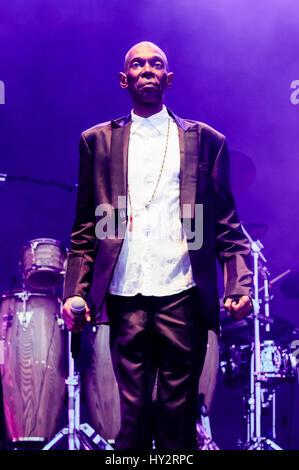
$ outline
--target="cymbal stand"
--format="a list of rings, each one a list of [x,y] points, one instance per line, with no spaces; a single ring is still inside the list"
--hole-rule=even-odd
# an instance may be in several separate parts
[[[71,352],[71,341],[72,333],[68,331],[68,357],[69,375],[65,382],[68,390],[68,426],[59,431],[47,445],[41,450],[50,450],[58,444],[66,435],[68,439],[68,450],[113,450],[112,446],[100,436],[95,431],[88,423],[80,425],[80,375],[76,368],[76,362]]]
[[[262,394],[261,386],[263,379],[261,372],[260,327],[260,320],[259,277],[260,265],[259,267],[260,258],[265,264],[267,261],[261,251],[263,247],[262,243],[258,240],[254,241],[245,229],[243,225],[241,225],[243,232],[248,239],[251,245],[251,253],[253,257],[254,273],[254,287],[253,310],[252,316],[253,320],[253,337],[251,349],[252,353],[250,372],[250,394],[248,403],[249,405],[247,427],[248,432],[247,441],[245,448],[249,450],[262,450],[266,448],[271,448],[276,450],[280,449],[276,444],[269,439],[262,437],[261,428]],[[268,295],[268,287],[266,283],[267,293]],[[265,269],[263,273],[268,273]]]

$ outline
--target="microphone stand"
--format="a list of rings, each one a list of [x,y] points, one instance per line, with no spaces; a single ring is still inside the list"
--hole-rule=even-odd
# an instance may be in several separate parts
[[[259,240],[255,241],[252,239],[241,223],[243,232],[251,244],[251,252],[253,257],[254,269],[254,288],[253,311],[252,317],[253,319],[253,339],[251,348],[253,352],[251,357],[250,376],[250,393],[248,403],[248,411],[249,415],[247,420],[248,440],[246,448],[249,450],[263,450],[266,448],[271,448],[275,450],[280,450],[282,449],[269,439],[262,437],[261,428],[262,392],[261,386],[263,379],[261,372],[261,365],[260,320],[259,278],[259,258],[264,263],[268,262],[261,251],[264,247]],[[266,330],[269,331],[270,326],[269,315],[268,271],[267,268],[263,266],[264,284],[266,307],[265,315],[266,321]]]
[[[60,430],[46,446],[44,446],[42,450],[50,450],[58,444],[63,439],[67,436],[68,440],[68,450],[113,450],[112,446],[100,436],[96,432],[88,423],[80,424],[80,393],[81,389],[80,378],[80,374],[76,366],[76,361],[71,347],[72,339],[72,333],[68,331],[68,377],[65,382],[67,386],[68,394],[68,426]]]

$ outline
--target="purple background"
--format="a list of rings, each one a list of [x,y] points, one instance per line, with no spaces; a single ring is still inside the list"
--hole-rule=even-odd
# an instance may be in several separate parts
[[[200,1],[196,0],[144,0],[140,2],[128,2],[93,0],[54,0],[46,2],[38,0],[13,0],[0,7],[0,78],[5,84],[6,103],[0,106],[0,172],[13,176],[28,176],[73,185],[77,182],[79,136],[83,130],[97,123],[127,114],[131,108],[129,97],[118,85],[118,72],[122,69],[124,55],[133,44],[142,40],[149,40],[158,44],[168,55],[170,69],[176,74],[173,88],[166,94],[166,104],[178,115],[207,123],[226,135],[232,152],[242,152],[254,162],[256,174],[253,183],[240,193],[235,175],[236,202],[242,221],[265,223],[269,228],[261,238],[272,279],[289,268],[297,272],[299,209],[298,199],[299,106],[290,102],[290,83],[299,77],[298,47],[299,6],[296,0],[225,0]],[[68,243],[74,213],[75,193],[57,187],[12,181],[5,184],[0,194],[1,227],[0,234],[0,288],[1,294],[14,285],[13,277],[20,279],[18,268],[18,251],[28,240],[47,236]],[[214,437],[220,448],[233,449],[243,431],[241,393],[225,389],[219,375],[211,422]],[[289,426],[290,386],[286,384],[280,388],[278,404],[279,445],[299,448],[299,422],[298,385],[294,386],[293,439],[288,438]],[[272,290],[271,312],[298,325],[299,300],[287,299],[282,293],[278,282]],[[232,159],[232,171],[238,163]]]

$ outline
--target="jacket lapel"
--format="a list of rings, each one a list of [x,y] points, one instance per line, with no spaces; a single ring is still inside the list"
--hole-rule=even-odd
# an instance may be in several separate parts
[[[168,110],[169,114],[173,117],[177,124],[178,128],[180,151],[180,205],[181,217],[186,219],[193,218],[194,219],[198,172],[199,152],[198,125],[195,123],[186,121],[173,114],[170,110]],[[187,205],[187,209],[183,207]]]
[[[119,206],[119,196],[124,196],[126,202],[127,190],[127,175],[128,153],[128,148],[131,124],[130,115],[120,120],[111,122],[112,128],[110,164],[111,197],[112,206],[116,209],[122,209]]]

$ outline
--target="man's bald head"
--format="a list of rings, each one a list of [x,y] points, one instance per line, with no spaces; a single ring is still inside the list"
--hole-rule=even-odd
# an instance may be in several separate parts
[[[168,62],[167,57],[163,50],[153,43],[148,41],[143,41],[141,42],[136,44],[132,47],[130,49],[127,53],[125,57],[124,68],[125,73],[127,72],[129,64],[135,55],[138,54],[138,50],[141,50],[145,48],[150,48],[158,54],[160,55],[163,60],[166,72],[168,72]]]
[[[120,82],[120,86],[124,89],[128,90],[131,96],[135,113],[143,117],[147,117],[158,112],[162,109],[165,89],[170,88],[173,80],[173,73],[168,71],[168,63],[166,55],[158,46],[151,42],[143,41],[133,46],[127,53],[125,58],[124,71],[119,73]]]

